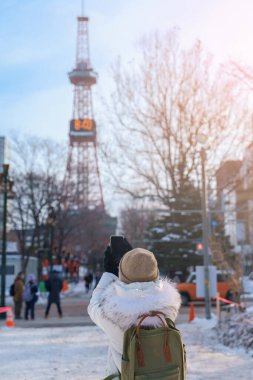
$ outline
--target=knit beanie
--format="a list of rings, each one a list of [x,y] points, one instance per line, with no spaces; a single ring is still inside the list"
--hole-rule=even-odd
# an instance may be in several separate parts
[[[138,282],[145,282],[154,281],[158,279],[159,273],[157,261],[153,253],[149,251],[142,248],[135,248],[124,255],[121,260],[119,266],[119,279],[123,282],[127,283]]]
[[[35,279],[35,275],[33,274],[29,274],[28,277],[28,282],[33,281],[34,283]]]

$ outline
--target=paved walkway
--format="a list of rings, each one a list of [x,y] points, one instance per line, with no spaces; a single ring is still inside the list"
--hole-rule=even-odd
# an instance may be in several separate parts
[[[29,328],[36,327],[34,328],[51,327],[66,327],[89,326],[93,325],[93,323],[90,319],[87,312],[87,308],[90,299],[90,295],[85,295],[80,296],[70,297],[66,297],[62,299],[61,304],[63,312],[63,317],[59,318],[56,307],[57,306],[53,305],[51,307],[50,313],[47,319],[44,318],[44,316],[46,305],[46,299],[41,299],[39,304],[36,305],[35,316],[35,320],[31,320],[27,321],[23,319],[19,320],[15,320],[15,326],[25,328]],[[189,307],[182,307],[177,320],[177,324],[187,322],[189,315]],[[204,316],[204,306],[195,306],[195,314],[200,317]],[[4,325],[4,320],[0,320],[0,326]],[[12,306],[9,301],[8,306]]]
[[[47,298],[40,298],[39,302],[36,306],[35,313],[35,321],[27,321],[23,319],[19,320],[15,320],[15,326],[25,328],[36,327],[40,328],[43,327],[66,327],[89,326],[93,324],[88,315],[87,310],[91,294],[82,294],[71,294],[68,296],[63,296],[61,303],[63,314],[63,318],[59,318],[55,304],[52,304],[49,316],[46,320],[44,317],[45,310],[47,302]],[[188,322],[189,316],[189,307],[181,307],[179,315],[177,319],[177,324]],[[205,313],[205,309],[203,304],[195,304],[195,317],[204,317]],[[8,298],[7,306],[12,306],[12,299]],[[0,320],[0,326],[4,325],[5,320]],[[215,313],[215,308],[213,305],[212,312]],[[24,313],[24,307],[22,311]]]
[[[89,302],[90,296],[88,295],[82,295],[82,297],[66,297],[62,298],[61,303],[62,308],[63,312],[63,317],[59,318],[56,307],[56,305],[52,304],[49,315],[47,319],[44,318],[44,315],[47,302],[47,299],[45,298],[40,299],[40,303],[35,305],[35,320],[30,320],[26,321],[23,318],[19,320],[15,320],[15,326],[25,328],[33,327],[37,328],[46,327],[57,327],[86,326],[93,325],[93,323],[90,319],[87,312],[87,307]],[[0,320],[0,326],[4,325],[4,320]],[[8,306],[13,306],[9,300]],[[24,306],[23,305],[22,316],[24,311]]]

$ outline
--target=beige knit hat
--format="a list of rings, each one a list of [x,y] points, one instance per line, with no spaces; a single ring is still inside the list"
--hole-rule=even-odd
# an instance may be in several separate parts
[[[138,282],[145,282],[154,281],[159,278],[159,273],[157,261],[153,253],[149,251],[142,248],[135,248],[124,255],[121,260],[119,266],[119,279],[123,282],[127,283]]]

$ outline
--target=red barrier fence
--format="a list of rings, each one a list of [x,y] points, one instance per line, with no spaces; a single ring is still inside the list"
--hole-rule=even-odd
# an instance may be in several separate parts
[[[228,300],[224,298],[219,296],[220,297],[216,297],[216,300],[218,300],[231,305],[234,305],[239,308],[243,310],[244,308],[245,310],[245,306],[242,302],[241,304],[230,300]]]
[[[5,313],[12,310],[12,308],[10,307],[0,307],[0,313]]]

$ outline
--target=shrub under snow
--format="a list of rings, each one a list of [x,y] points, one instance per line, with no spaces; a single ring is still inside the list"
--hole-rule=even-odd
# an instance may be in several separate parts
[[[215,328],[217,332],[218,338],[221,343],[232,348],[241,347],[245,348],[247,352],[253,353],[253,306],[244,312],[238,312],[230,317],[218,323]]]

